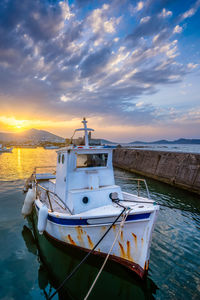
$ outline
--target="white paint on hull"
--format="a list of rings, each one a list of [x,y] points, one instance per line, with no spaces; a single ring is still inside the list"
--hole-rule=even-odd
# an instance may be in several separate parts
[[[150,252],[150,246],[152,237],[152,233],[158,210],[154,209],[148,218],[129,221],[126,221],[121,233],[111,253],[113,255],[117,257],[133,263],[139,265],[142,269],[147,271]],[[52,221],[47,220],[46,232],[59,241],[89,250],[91,250],[100,239],[113,222],[113,216],[109,218],[101,218],[97,219],[91,218],[86,221],[91,225],[78,225],[78,226],[58,224]],[[102,253],[107,253],[119,229],[119,221],[111,229],[95,250]],[[111,223],[102,223],[103,219],[108,221]],[[145,214],[138,214],[138,217],[143,215]],[[94,224],[94,220],[96,220],[96,224]]]

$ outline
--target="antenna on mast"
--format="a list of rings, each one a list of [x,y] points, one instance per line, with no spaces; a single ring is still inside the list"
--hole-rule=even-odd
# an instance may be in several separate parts
[[[88,147],[89,146],[88,131],[94,131],[94,129],[88,128],[87,127],[87,122],[85,117],[84,116],[82,123],[84,124],[84,128],[76,129],[75,132],[78,131],[84,131],[85,133],[85,146]]]

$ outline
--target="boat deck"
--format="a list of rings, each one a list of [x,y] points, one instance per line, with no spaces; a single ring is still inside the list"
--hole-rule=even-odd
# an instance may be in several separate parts
[[[44,190],[40,187],[38,187],[38,192],[39,200],[47,206],[49,210],[59,214],[63,216],[80,217],[89,217],[110,216],[110,215],[114,216],[119,214],[122,209],[117,203],[113,202],[111,204],[88,210],[78,214],[74,214],[69,211],[67,207],[62,202],[58,196],[50,192],[55,189],[52,186],[52,180],[50,180],[51,184],[51,188],[48,196],[46,190]],[[131,214],[135,213],[133,214],[152,212],[155,208],[152,200],[147,198],[140,197],[136,195],[130,194],[122,191],[123,199],[124,201],[120,201],[120,205],[122,205],[126,207],[130,207],[131,211]],[[49,185],[49,180],[40,182],[40,185],[46,189],[48,189]]]

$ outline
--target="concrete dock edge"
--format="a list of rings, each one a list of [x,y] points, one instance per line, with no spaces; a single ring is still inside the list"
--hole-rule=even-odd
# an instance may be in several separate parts
[[[113,150],[113,165],[120,168],[148,177],[152,178],[183,189],[196,193],[200,195],[200,154],[187,153],[169,152],[148,150],[121,148]]]

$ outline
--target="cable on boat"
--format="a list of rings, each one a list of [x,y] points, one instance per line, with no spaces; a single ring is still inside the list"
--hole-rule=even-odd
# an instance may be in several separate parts
[[[149,202],[145,201],[130,200],[124,199],[118,199],[113,201],[115,202],[115,203],[121,206],[123,206],[118,203],[119,202],[129,202],[133,203],[148,204],[158,205],[162,207],[166,207],[172,209],[183,210],[181,211],[191,212],[191,209],[179,208],[175,206],[170,206],[165,204],[161,204],[154,201],[155,202],[151,201],[147,201]]]
[[[64,285],[78,270],[85,260],[93,253],[96,248],[108,233],[111,229],[113,226],[123,214],[127,208],[128,207],[124,207],[122,211],[120,213],[107,230],[100,239],[95,245],[87,254],[81,261],[72,271],[63,281],[53,294],[49,297],[49,300],[53,298]]]
[[[87,300],[97,281],[102,272],[105,265],[115,244],[123,227],[127,217],[131,209],[128,207],[127,207],[124,215],[119,225],[119,229],[116,235],[112,245],[103,263],[101,268],[100,269],[87,294],[84,299],[85,300]]]

